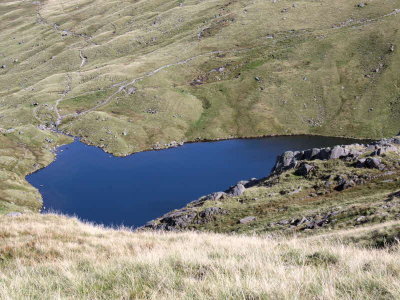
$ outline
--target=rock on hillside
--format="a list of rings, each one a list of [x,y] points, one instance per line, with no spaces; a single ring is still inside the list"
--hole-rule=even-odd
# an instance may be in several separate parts
[[[172,231],[184,229],[193,224],[204,224],[213,221],[217,216],[229,214],[229,211],[218,207],[210,207],[199,210],[187,208],[180,209],[166,214],[157,220],[150,222],[143,227],[147,228]],[[222,201],[227,198],[239,196],[243,194],[246,189],[256,184],[259,180],[253,179],[248,181],[241,181],[224,192],[217,192],[202,197],[190,203],[191,206],[196,207],[202,207],[206,201]]]

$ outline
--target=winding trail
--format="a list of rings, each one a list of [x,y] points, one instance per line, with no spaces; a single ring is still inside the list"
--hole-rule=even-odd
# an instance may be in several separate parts
[[[245,48],[247,49],[242,49],[226,51],[213,51],[197,55],[175,63],[166,64],[139,77],[135,78],[128,82],[124,81],[113,85],[113,87],[119,87],[116,92],[115,92],[107,98],[95,106],[87,110],[83,111],[79,113],[74,113],[61,116],[58,109],[58,104],[63,100],[65,95],[61,98],[57,100],[56,106],[55,108],[57,116],[57,120],[56,124],[59,125],[62,121],[64,119],[68,117],[74,117],[86,114],[106,105],[118,94],[127,89],[127,88],[144,79],[152,76],[167,68],[174,67],[172,66],[182,65],[187,63],[195,59],[206,56],[216,54],[231,52],[237,52],[249,50],[251,48]]]
[[[82,50],[79,50],[79,55],[81,59],[81,63],[80,68],[81,68],[85,65],[87,61],[87,57],[84,55]]]
[[[88,43],[94,45],[98,45],[98,44],[90,40],[94,37],[83,33],[78,33],[72,30],[67,29],[63,29],[56,23],[52,23],[43,17],[41,13],[41,9],[43,4],[41,1],[36,1],[37,8],[36,11],[36,22],[39,24],[45,25],[50,27],[55,31],[61,34],[62,35],[73,36],[78,38],[82,38]]]
[[[373,19],[367,19],[355,20],[351,19],[349,20],[336,25],[332,25],[332,28],[329,29],[339,29],[348,27],[352,27],[365,25],[369,23],[376,22],[388,17],[398,15],[396,14],[400,14],[400,9],[394,9],[393,11],[389,13]]]
[[[64,92],[61,98],[57,99],[54,109],[57,117],[56,126],[58,127],[65,118],[72,117],[77,117],[96,110],[110,103],[116,95],[127,90],[127,88],[144,79],[154,75],[165,69],[175,66],[186,64],[198,58],[214,54],[233,53],[237,53],[252,50],[263,46],[261,45],[255,47],[232,50],[217,50],[204,53],[195,56],[173,63],[167,64],[146,73],[139,77],[135,78],[130,81],[122,81],[111,86],[114,88],[118,87],[118,89],[107,98],[101,101],[96,105],[84,111],[77,113],[72,113],[64,115],[61,115],[59,111],[58,106],[64,99],[71,89],[70,84],[67,88],[66,92]],[[369,19],[355,20],[351,19],[339,24],[335,24],[327,28],[320,28],[312,31],[329,30],[327,31],[351,27],[356,27],[366,25],[366,24],[379,21],[387,17],[394,16],[400,14],[400,9],[396,9],[389,13],[373,19]],[[57,24],[52,24],[53,28],[58,31],[64,31],[74,36],[83,38],[88,42],[93,37],[83,34],[79,34],[72,31],[64,30],[60,29]],[[83,50],[79,50],[79,54],[81,59],[80,69],[87,63],[87,57],[84,55]],[[40,14],[40,10],[41,2],[37,8],[38,22],[50,25]],[[308,31],[299,35],[309,34],[313,32]],[[70,75],[67,75],[71,80]]]
[[[66,89],[62,92],[62,96],[58,99],[56,101],[54,108],[54,110],[57,116],[57,119],[55,124],[57,128],[61,123],[62,119],[62,117],[59,111],[58,106],[65,98],[65,96],[69,94],[69,93],[72,89],[72,79],[70,74],[67,74],[67,84]]]

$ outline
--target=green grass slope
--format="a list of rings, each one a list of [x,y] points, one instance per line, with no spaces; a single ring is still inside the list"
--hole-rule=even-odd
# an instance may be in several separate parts
[[[396,134],[399,129],[399,66],[398,1],[370,2],[362,8],[354,1],[212,1],[81,1],[3,1],[1,5],[1,64],[5,67],[0,70],[1,112],[0,126],[6,129],[27,124],[53,126],[60,123],[60,128],[118,155],[124,155],[176,140],[212,139],[239,136],[308,133],[366,137],[378,137]]]
[[[168,147],[172,142],[282,134],[315,134],[377,138],[396,134],[400,126],[400,101],[399,0],[369,1],[361,8],[356,1],[260,1],[188,0],[106,1],[102,0],[46,1],[7,1],[0,2],[0,129],[6,141],[0,147],[12,142],[6,132],[20,128],[40,128],[40,135],[55,135],[49,130],[57,128],[116,155],[125,155],[147,149]],[[18,151],[27,151],[33,144],[19,145],[12,158],[19,160]],[[17,170],[13,176],[23,177],[26,172]],[[22,133],[21,137],[27,142],[31,137]]]

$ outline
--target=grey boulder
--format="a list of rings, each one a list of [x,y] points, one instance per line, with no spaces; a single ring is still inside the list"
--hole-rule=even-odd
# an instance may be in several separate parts
[[[299,176],[307,176],[314,168],[315,167],[311,165],[306,163],[302,163],[298,169],[297,169],[295,174]]]
[[[331,151],[329,159],[338,159],[342,157],[344,157],[348,155],[349,151],[347,148],[340,146],[335,146]]]
[[[6,216],[11,217],[17,217],[22,215],[22,213],[18,212],[11,212],[7,214],[6,215]]]
[[[239,196],[243,194],[246,189],[243,184],[239,183],[237,185],[231,188],[228,192],[229,195],[234,196]]]
[[[249,217],[246,217],[240,220],[239,221],[240,224],[247,224],[252,222],[256,220],[256,217],[252,216],[247,216]]]

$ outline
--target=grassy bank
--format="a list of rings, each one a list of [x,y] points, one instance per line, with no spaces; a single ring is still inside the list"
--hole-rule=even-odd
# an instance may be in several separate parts
[[[26,181],[25,176],[47,166],[55,159],[55,155],[54,150],[59,146],[71,142],[72,138],[57,134],[49,131],[41,130],[33,126],[22,126],[11,130],[6,133],[0,133],[0,215],[10,212],[19,212],[40,211],[42,204],[42,197],[39,192]]]

